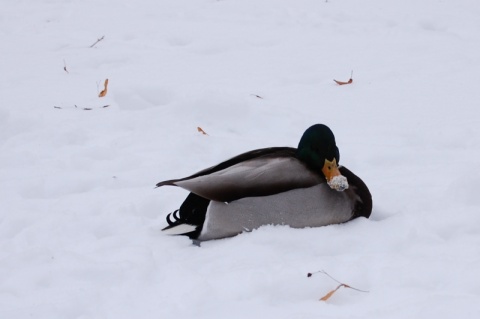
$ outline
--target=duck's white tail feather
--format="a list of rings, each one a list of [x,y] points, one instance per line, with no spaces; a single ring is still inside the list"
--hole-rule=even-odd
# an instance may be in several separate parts
[[[192,232],[196,230],[197,226],[193,225],[185,224],[179,224],[179,225],[169,228],[164,229],[163,232],[169,235],[179,235],[186,234]]]

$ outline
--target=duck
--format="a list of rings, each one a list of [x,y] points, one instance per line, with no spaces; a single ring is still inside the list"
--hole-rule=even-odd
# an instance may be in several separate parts
[[[156,184],[156,188],[164,186],[177,186],[190,192],[178,209],[166,216],[167,225],[162,231],[170,235],[184,235],[197,242],[233,237],[244,232],[249,232],[265,225],[283,225],[295,228],[311,228],[345,223],[359,217],[369,218],[372,210],[372,196],[366,184],[356,175],[344,166],[339,165],[340,155],[333,133],[329,127],[323,124],[315,124],[308,128],[303,134],[297,147],[273,147],[258,149],[246,152],[184,178],[166,180]]]

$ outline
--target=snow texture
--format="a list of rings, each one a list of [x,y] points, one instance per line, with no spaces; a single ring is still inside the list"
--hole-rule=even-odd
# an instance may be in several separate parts
[[[326,183],[333,189],[338,191],[342,191],[348,189],[349,186],[348,181],[346,177],[341,175],[337,175],[339,176],[335,176]]]
[[[480,86],[480,2],[472,0],[445,1],[319,0],[83,0],[5,0],[0,15],[0,318],[26,319],[221,318],[476,318],[480,313],[480,172]],[[158,181],[186,176],[243,152],[269,146],[296,146],[304,130],[314,123],[326,123],[334,132],[341,154],[341,162],[366,182],[373,196],[374,207],[371,218],[321,228],[295,229],[284,226],[268,226],[231,238],[208,242],[197,248],[186,238],[162,234],[166,215],[178,208],[188,192],[176,187],[153,188]],[[340,288],[326,303],[318,299],[339,285],[323,274],[308,278],[305,274],[322,269],[340,281],[369,293]],[[106,78],[110,79],[107,96],[98,98]],[[353,84],[339,86],[333,80],[347,81],[353,69]],[[199,126],[209,135],[197,132]]]

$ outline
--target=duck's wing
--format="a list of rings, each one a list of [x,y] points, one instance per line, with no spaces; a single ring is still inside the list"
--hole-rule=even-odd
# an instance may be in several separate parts
[[[218,201],[227,202],[246,197],[267,196],[298,188],[309,187],[324,182],[321,176],[308,169],[305,165],[295,157],[296,148],[278,147],[251,151],[238,156],[185,178],[165,181],[158,183],[157,187],[168,185],[179,186],[207,199]]]

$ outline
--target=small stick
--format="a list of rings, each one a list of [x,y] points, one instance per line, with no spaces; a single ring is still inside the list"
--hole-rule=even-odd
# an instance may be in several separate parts
[[[64,64],[64,70],[68,75],[69,71],[67,69],[66,63],[65,59],[63,60]]]
[[[262,99],[264,98],[260,96],[255,94],[250,94],[253,96],[260,99]]]
[[[307,276],[308,277],[310,277],[317,273],[321,273],[326,275],[336,282],[343,286],[362,292],[368,293],[370,291],[367,291],[355,288],[345,284],[341,282],[334,278],[325,271],[324,270],[320,270],[312,273],[308,273]]]
[[[94,47],[96,44],[103,40],[105,36],[100,37],[102,38],[97,39],[97,41],[90,46],[90,48]]]
[[[107,105],[95,107],[82,107],[75,104],[74,105],[72,108],[83,110],[90,111],[96,109],[101,109],[109,107],[110,105],[107,104]],[[65,107],[55,106],[52,106],[56,109],[65,109],[65,108]],[[70,107],[66,107],[67,109],[68,108]]]
[[[307,274],[307,277],[310,277],[317,273],[322,273],[326,275],[339,284],[334,290],[332,290],[326,294],[326,295],[319,299],[322,301],[327,301],[336,291],[342,287],[348,288],[359,291],[360,292],[364,292],[368,293],[368,291],[358,289],[350,286],[346,284],[340,282],[334,278],[326,272],[323,270],[321,270],[316,272]]]

